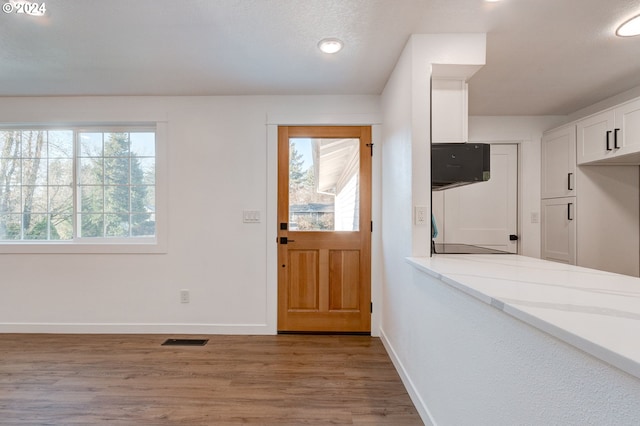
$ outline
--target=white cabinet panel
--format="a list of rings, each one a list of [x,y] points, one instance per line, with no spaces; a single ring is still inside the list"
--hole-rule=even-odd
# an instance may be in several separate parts
[[[432,109],[431,107],[432,142],[439,143],[467,142],[468,138],[468,86],[464,79],[432,79]]]
[[[542,258],[549,260],[572,264],[576,264],[576,222],[577,214],[576,197],[565,197],[563,198],[543,199],[541,203],[542,247]]]
[[[545,133],[542,139],[541,156],[542,156],[541,185],[542,198],[553,198],[571,196],[576,195],[576,125],[570,125]]]

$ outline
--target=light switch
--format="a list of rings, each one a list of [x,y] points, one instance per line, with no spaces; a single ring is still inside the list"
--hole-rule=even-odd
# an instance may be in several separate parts
[[[243,222],[246,223],[260,223],[261,219],[260,211],[258,210],[243,210]]]

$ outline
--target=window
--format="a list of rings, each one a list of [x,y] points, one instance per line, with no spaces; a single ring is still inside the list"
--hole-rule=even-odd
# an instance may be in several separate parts
[[[156,131],[152,128],[135,128],[115,129],[105,128],[25,129],[0,129],[0,243],[35,242],[60,242],[99,243],[156,241]]]

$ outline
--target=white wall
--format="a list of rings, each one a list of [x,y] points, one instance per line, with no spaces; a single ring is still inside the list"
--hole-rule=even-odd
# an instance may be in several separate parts
[[[538,116],[534,117],[516,116],[470,116],[469,121],[469,141],[476,142],[504,142],[517,143],[519,151],[519,180],[518,184],[519,200],[518,210],[519,244],[519,254],[532,257],[540,257],[540,223],[532,223],[531,218],[532,213],[540,213],[540,172],[541,168],[540,145],[543,132],[557,126],[567,119],[563,116]]]
[[[485,38],[483,34],[439,35],[413,35],[407,44],[383,92],[381,99],[383,119],[382,174],[382,209],[383,273],[381,333],[385,334],[389,345],[402,365],[406,367],[409,377],[422,375],[421,361],[414,356],[423,343],[420,335],[421,313],[406,308],[406,283],[410,282],[411,268],[405,261],[406,256],[425,256],[430,252],[430,225],[413,226],[413,205],[430,206],[430,113],[429,96],[432,64],[484,64]],[[419,389],[414,388],[410,382],[404,382],[419,411],[425,406],[419,399]],[[427,416],[423,409],[421,413],[423,420]]]
[[[288,123],[314,119],[311,124],[369,120],[358,124],[377,124],[379,114],[379,98],[375,96],[245,97],[122,97],[0,98],[0,117],[4,123],[84,123],[162,121],[168,124],[168,253],[162,254],[0,254],[0,332],[51,332],[274,333],[276,329],[275,259],[271,255],[275,250],[275,208],[273,175],[276,147],[268,145],[268,124]],[[258,224],[242,224],[242,209],[261,210],[263,221]],[[190,289],[191,303],[180,304],[179,289]]]

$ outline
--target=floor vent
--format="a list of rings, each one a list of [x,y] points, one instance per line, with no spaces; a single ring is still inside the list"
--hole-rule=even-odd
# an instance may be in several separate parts
[[[207,345],[208,339],[168,339],[161,345],[166,346],[202,346]]]

